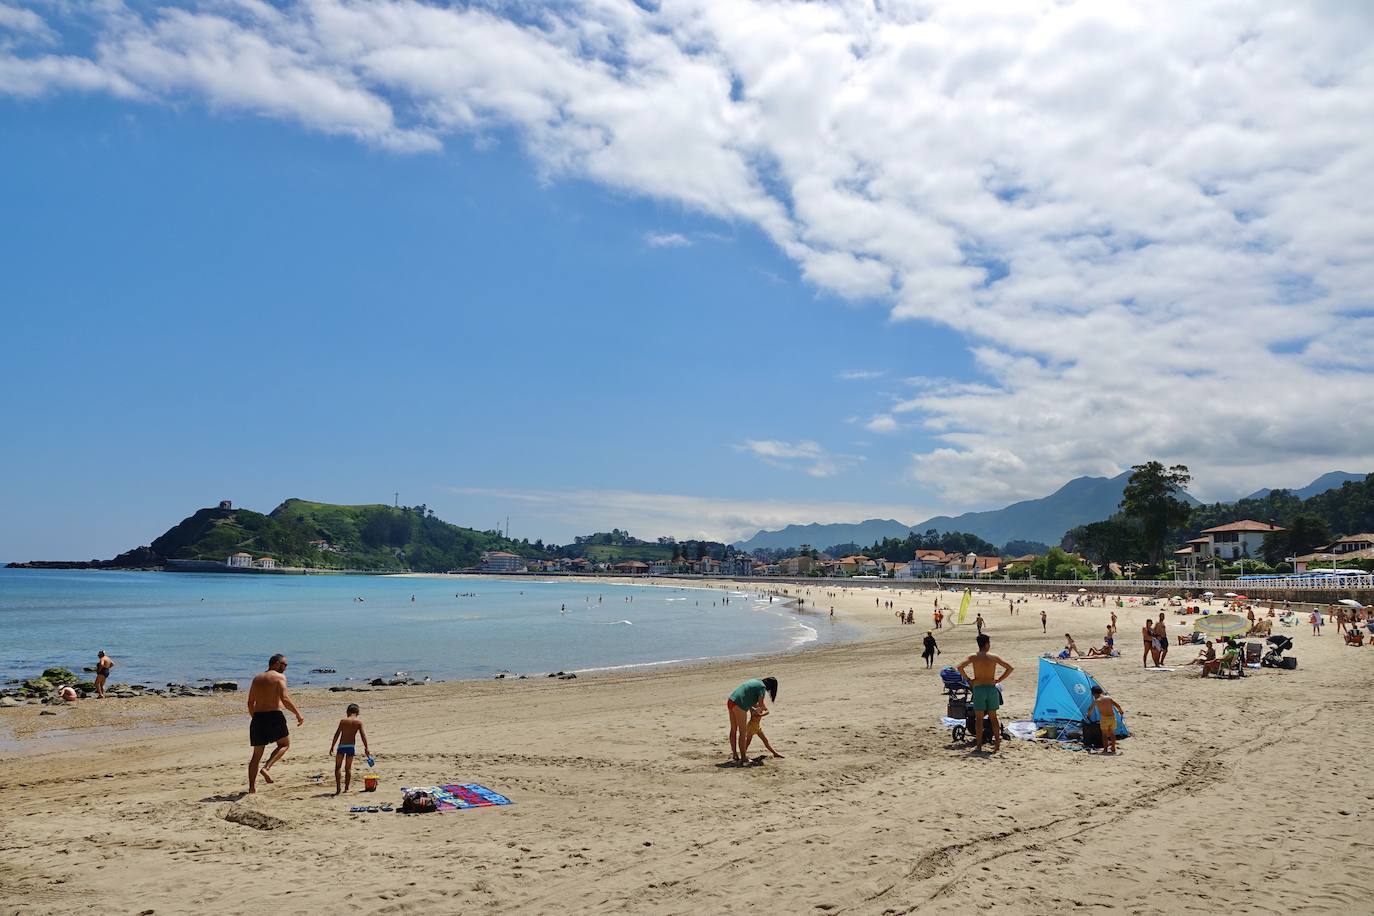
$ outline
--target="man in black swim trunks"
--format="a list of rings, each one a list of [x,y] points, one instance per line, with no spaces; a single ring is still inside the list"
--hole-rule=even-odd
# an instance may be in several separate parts
[[[253,749],[248,771],[249,793],[255,793],[259,772],[270,785],[273,781],[267,770],[283,757],[289,746],[289,732],[283,706],[295,715],[299,727],[305,721],[289,696],[284,672],[288,662],[282,654],[274,654],[269,661],[267,670],[254,677],[248,693],[247,705],[250,716],[250,743]],[[265,749],[268,743],[275,743],[276,747],[265,765],[258,767]]]

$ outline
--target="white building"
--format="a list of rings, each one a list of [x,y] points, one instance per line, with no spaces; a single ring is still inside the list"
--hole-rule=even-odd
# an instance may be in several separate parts
[[[244,552],[238,552],[227,557],[226,561],[226,565],[230,567],[241,568],[251,568],[253,565],[253,559],[251,554]]]
[[[502,573],[518,573],[527,571],[524,560],[517,555],[503,551],[487,551],[482,553],[482,569],[487,572]]]
[[[259,558],[254,565],[258,568],[263,569],[276,569],[278,565],[276,560],[271,557],[264,556]]]
[[[1252,520],[1243,520],[1203,530],[1202,535],[1207,539],[1205,543],[1200,540],[1188,542],[1196,544],[1196,555],[1200,557],[1216,557],[1223,560],[1256,557],[1261,556],[1264,537],[1268,534],[1284,530],[1276,526]]]

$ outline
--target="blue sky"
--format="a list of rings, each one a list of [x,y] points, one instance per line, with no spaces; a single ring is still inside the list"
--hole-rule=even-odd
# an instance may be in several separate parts
[[[266,511],[284,498],[425,503],[451,521],[555,540],[616,525],[638,534],[733,538],[792,522],[922,518],[1045,495],[1076,475],[1111,475],[1150,457],[1190,465],[1202,499],[1305,483],[1329,469],[1374,470],[1374,427],[1348,401],[1374,374],[1374,135],[1374,14],[1368,4],[1333,2],[1304,9],[1205,2],[1178,5],[940,0],[920,6],[719,0],[420,3],[413,0],[99,0],[0,0],[0,283],[6,434],[0,441],[0,558],[99,557],[147,541],[193,509],[225,498]]]
[[[554,539],[630,523],[616,514],[459,490],[615,490],[743,502],[854,503],[920,508],[933,497],[909,478],[905,456],[846,419],[866,414],[900,369],[941,375],[967,372],[967,350],[951,330],[891,322],[883,307],[843,302],[800,281],[794,267],[755,231],[570,180],[541,182],[509,139],[403,158],[264,120],[61,98],[0,105],[11,218],[0,223],[0,240],[12,264],[0,281],[8,329],[6,478],[23,484],[7,491],[0,557],[85,557],[144,543],[187,513],[223,497],[265,511],[289,495],[341,502],[425,502],[449,520],[488,528],[510,515],[513,533]],[[814,440],[841,457],[833,475],[762,462],[742,442]],[[644,530],[645,535],[711,533],[712,521],[682,527]],[[841,380],[853,370],[887,370],[881,379]],[[654,246],[645,239],[674,233],[692,243]]]

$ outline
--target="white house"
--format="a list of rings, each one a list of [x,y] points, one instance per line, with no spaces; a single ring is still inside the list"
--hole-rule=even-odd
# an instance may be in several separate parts
[[[526,571],[525,561],[517,555],[503,551],[485,551],[482,555],[482,571],[497,573],[521,573]]]
[[[1340,538],[1331,545],[1331,552],[1338,554],[1344,554],[1359,551],[1374,549],[1374,534],[1368,533],[1359,533]]]
[[[227,557],[226,561],[226,565],[230,567],[241,568],[251,568],[253,565],[253,559],[251,554],[244,552],[238,552]]]
[[[1196,555],[1200,557],[1216,557],[1222,559],[1236,559],[1244,557],[1259,557],[1264,538],[1267,534],[1285,530],[1280,527],[1252,520],[1242,520],[1202,530],[1202,535],[1207,538],[1206,543],[1196,542]]]
[[[259,558],[254,565],[258,568],[271,570],[272,569],[276,569],[278,565],[276,560],[271,557],[264,556]]]

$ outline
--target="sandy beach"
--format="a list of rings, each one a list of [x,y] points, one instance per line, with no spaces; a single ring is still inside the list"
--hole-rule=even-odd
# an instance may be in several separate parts
[[[1317,638],[1304,623],[1291,629],[1300,668],[1228,681],[1201,679],[1183,665],[1197,650],[1172,647],[1173,672],[1144,672],[1135,652],[1144,609],[1119,610],[1123,658],[1084,662],[1123,706],[1134,735],[1114,758],[1037,742],[1009,741],[998,756],[974,757],[938,723],[945,706],[937,675],[918,658],[934,594],[823,585],[801,590],[823,626],[829,610],[868,629],[864,640],[760,659],[544,679],[460,682],[359,693],[294,692],[306,719],[272,785],[246,798],[247,722],[242,697],[85,701],[45,717],[34,706],[0,711],[0,913],[121,913],[358,913],[546,912],[719,913],[749,907],[775,913],[1046,912],[1075,906],[1137,912],[1366,912],[1363,865],[1374,837],[1370,789],[1363,784],[1374,741],[1362,718],[1374,679],[1374,649],[1345,647],[1331,625]],[[1017,666],[1006,688],[1005,719],[1028,718],[1034,701],[1037,657],[1073,633],[1082,649],[1100,639],[1111,611],[1032,599],[1010,617],[1005,597],[987,592],[976,600],[998,652]],[[745,677],[777,676],[781,693],[765,730],[785,759],[730,767],[724,699]],[[349,701],[359,702],[382,777],[380,793],[334,798],[328,740]],[[350,804],[399,801],[399,786],[475,782],[511,797],[515,805],[417,817],[348,813]],[[938,631],[943,663],[955,663],[973,650],[973,625]],[[917,626],[899,626],[874,595],[915,608]],[[1191,627],[1170,613],[1171,633]]]

